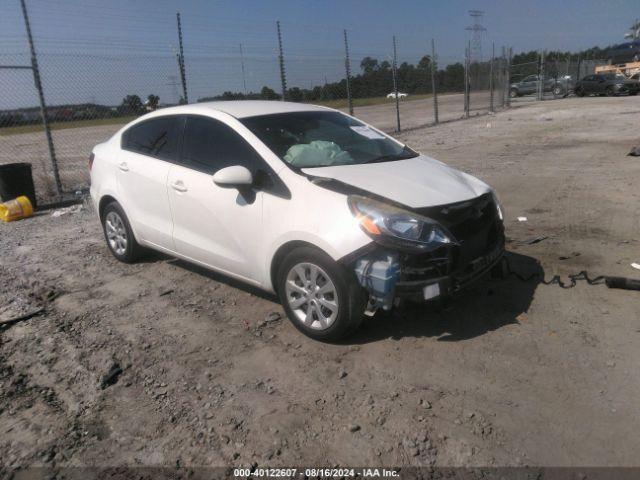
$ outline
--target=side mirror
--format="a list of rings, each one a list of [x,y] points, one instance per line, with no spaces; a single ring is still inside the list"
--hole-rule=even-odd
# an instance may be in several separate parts
[[[235,165],[218,170],[213,176],[213,182],[220,187],[229,188],[239,188],[248,187],[253,184],[253,177],[250,171],[244,166]]]

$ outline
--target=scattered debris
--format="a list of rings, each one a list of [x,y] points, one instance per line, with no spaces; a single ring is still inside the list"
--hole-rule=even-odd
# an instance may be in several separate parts
[[[635,262],[630,264],[632,268],[640,270],[640,264]]]
[[[277,312],[271,312],[265,316],[264,320],[266,323],[270,323],[278,321],[281,319],[281,314]]]
[[[123,371],[119,363],[114,361],[109,370],[102,378],[100,382],[100,388],[103,389],[107,388],[107,387],[115,384],[118,380]]]
[[[346,371],[344,370],[340,370],[339,374],[338,375],[339,378],[342,379],[346,377],[348,375]]]
[[[526,222],[528,221],[527,217],[521,216],[517,217],[517,219],[519,222]]]
[[[568,256],[562,255],[557,258],[560,260],[568,260],[568,259],[580,256],[582,254],[579,252],[573,252]]]
[[[348,427],[349,431],[353,433],[358,431],[362,428],[359,425],[355,424],[350,424]]]
[[[64,208],[57,209],[52,212],[51,216],[56,218],[70,213],[77,213],[81,211],[82,209],[82,205],[72,205],[72,206]]]
[[[517,242],[523,245],[530,245],[538,243],[548,238],[547,236],[535,236],[537,237],[533,237]]]
[[[171,289],[166,289],[159,292],[158,296],[163,296],[168,295],[174,292],[174,289],[170,288]]]
[[[628,156],[640,156],[640,147],[636,146],[635,145],[627,155]]]
[[[39,308],[35,310],[23,315],[17,317],[9,318],[11,319],[0,320],[0,326],[8,325],[16,323],[30,319],[35,316],[39,315],[46,310],[43,308]]]
[[[635,290],[640,290],[640,280],[622,277],[610,277],[605,277],[605,282],[608,288],[616,289]]]

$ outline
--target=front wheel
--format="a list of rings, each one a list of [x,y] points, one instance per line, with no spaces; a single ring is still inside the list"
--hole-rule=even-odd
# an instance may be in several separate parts
[[[510,98],[515,98],[519,96],[518,92],[519,91],[515,89],[511,89],[509,94]]]
[[[574,93],[579,97],[583,97],[585,94],[585,92],[583,88],[579,87],[577,88],[576,88]]]
[[[277,275],[277,289],[281,303],[291,322],[299,331],[316,340],[330,342],[339,340],[354,332],[362,321],[367,299],[366,292],[357,281],[355,274],[336,262],[324,252],[312,247],[300,247],[289,253],[281,263]]]

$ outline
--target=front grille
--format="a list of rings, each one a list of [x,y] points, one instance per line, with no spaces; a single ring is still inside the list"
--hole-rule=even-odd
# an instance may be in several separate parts
[[[503,226],[497,215],[497,209],[491,194],[487,193],[472,200],[439,206],[416,209],[416,212],[439,222],[450,231],[460,246],[451,250],[454,270],[462,269],[477,258],[482,256],[493,250],[503,239]]]

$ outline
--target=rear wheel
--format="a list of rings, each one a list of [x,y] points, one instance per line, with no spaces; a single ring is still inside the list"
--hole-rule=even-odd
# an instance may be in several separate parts
[[[613,87],[611,86],[607,86],[605,90],[605,95],[610,97],[615,95],[615,92]]]
[[[519,96],[518,92],[519,91],[515,89],[511,89],[509,94],[510,96],[510,98],[515,98]]]
[[[585,96],[585,92],[583,88],[581,87],[577,87],[574,92],[576,95],[577,96],[581,97]]]
[[[144,249],[137,243],[127,217],[122,208],[118,203],[114,201],[108,204],[104,209],[102,215],[102,220],[103,230],[108,247],[115,258],[125,263],[134,263],[141,255]]]
[[[336,262],[325,253],[312,247],[301,247],[294,250],[285,257],[277,272],[277,289],[281,303],[290,320],[295,327],[310,338],[322,341],[336,341],[344,338],[355,331],[362,321],[367,299],[366,292],[357,281],[355,274]]]
[[[562,96],[563,92],[563,88],[559,85],[555,85],[557,86],[554,86],[553,91],[554,96],[558,97]]]

